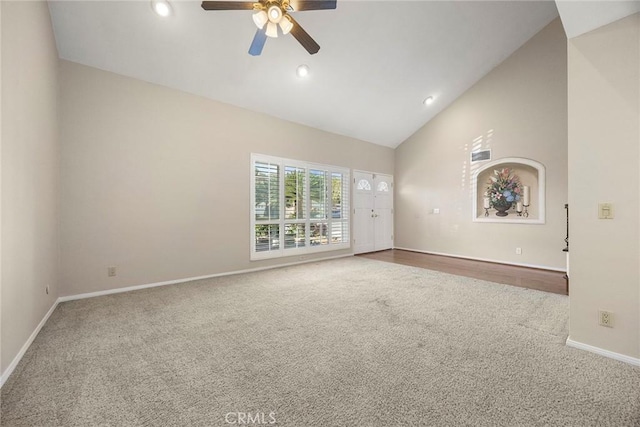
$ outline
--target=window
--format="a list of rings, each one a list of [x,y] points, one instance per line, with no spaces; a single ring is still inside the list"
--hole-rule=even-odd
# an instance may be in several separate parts
[[[364,190],[369,191],[371,190],[371,186],[369,182],[365,179],[361,179],[358,183],[357,186],[357,190]]]
[[[251,191],[252,197],[251,228],[252,234],[251,259],[258,259],[296,255],[326,250],[333,250],[349,248],[349,170],[337,167],[309,163],[260,155],[252,155],[252,172]]]
[[[256,246],[256,251],[265,252],[273,251],[279,249],[280,236],[279,223],[280,214],[279,203],[279,195],[280,191],[279,183],[280,169],[279,165],[266,162],[256,162],[254,166],[255,175],[254,177],[255,207],[254,211],[255,223],[254,229]]]
[[[306,173],[305,168],[288,166],[285,166],[284,188],[285,200],[285,220],[284,224],[285,244],[285,249],[294,248],[306,247],[306,184]]]
[[[380,181],[377,187],[377,191],[380,192],[389,192],[389,186],[387,182],[383,181]]]

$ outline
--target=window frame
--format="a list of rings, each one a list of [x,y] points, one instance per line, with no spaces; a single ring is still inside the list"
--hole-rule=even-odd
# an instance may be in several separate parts
[[[250,163],[250,261],[309,254],[321,252],[351,249],[350,187],[351,171],[347,168],[335,166],[252,153]],[[279,199],[279,219],[275,221],[271,219],[267,220],[256,220],[256,174],[255,167],[256,163],[266,163],[278,165]],[[286,210],[285,171],[286,167],[303,168],[305,172],[304,192],[305,207],[305,218],[286,219]],[[321,170],[325,172],[326,179],[325,186],[326,195],[325,200],[325,218],[311,218],[311,211],[310,170]],[[279,242],[278,249],[256,252],[256,225],[278,224],[279,230]],[[285,228],[287,224],[305,224],[305,245],[300,247],[285,248]],[[334,172],[342,175],[340,218],[333,218],[333,176]],[[326,223],[328,243],[312,246],[310,232],[311,224]],[[342,224],[342,242],[332,243],[332,226],[337,223]]]

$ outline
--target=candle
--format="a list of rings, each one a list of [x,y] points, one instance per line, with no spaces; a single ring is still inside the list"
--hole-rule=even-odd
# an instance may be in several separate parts
[[[485,209],[489,209],[490,207],[490,201],[488,197],[485,197],[483,200],[483,206]]]
[[[516,211],[518,212],[522,212],[523,210],[523,205],[521,201],[518,201],[516,205]]]
[[[530,187],[528,186],[524,186],[523,189],[523,194],[524,204],[525,206],[529,206],[530,204]]]

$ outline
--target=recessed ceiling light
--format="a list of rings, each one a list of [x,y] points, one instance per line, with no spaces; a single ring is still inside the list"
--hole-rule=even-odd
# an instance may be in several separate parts
[[[422,102],[426,105],[430,105],[434,102],[434,98],[433,96],[429,96]]]
[[[151,3],[153,9],[155,13],[162,17],[167,17],[171,14],[172,10],[170,5],[168,1],[164,0],[153,0]]]
[[[305,64],[301,64],[303,65],[298,66],[296,72],[297,76],[301,78],[308,76],[309,72],[309,67]]]

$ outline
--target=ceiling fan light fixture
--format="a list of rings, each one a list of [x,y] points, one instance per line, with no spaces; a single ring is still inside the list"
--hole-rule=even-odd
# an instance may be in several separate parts
[[[266,35],[269,37],[276,38],[278,37],[277,28],[277,24],[274,23],[270,21],[270,22],[267,23]]]
[[[158,15],[162,17],[167,17],[171,15],[172,14],[172,10],[170,4],[165,0],[152,0],[151,3],[152,8],[154,12]]]
[[[268,12],[268,18],[272,23],[276,24],[280,22],[283,16],[283,13],[281,8],[277,5],[273,5],[268,8],[267,14]]]
[[[292,8],[291,0],[203,0],[201,6],[206,11],[251,10],[254,22],[258,28],[255,34],[248,54],[257,56],[261,54],[267,37],[276,38],[279,32],[282,35],[290,33],[303,48],[312,56],[320,50],[318,43],[300,26],[289,12],[296,11],[336,9],[337,0],[296,0]],[[159,1],[168,2],[172,0],[149,0],[152,2]],[[264,14],[258,12],[265,12],[267,19],[265,23]]]
[[[293,23],[289,20],[287,16],[285,15],[281,20],[279,23],[281,29],[283,34],[285,34],[285,35],[289,33],[293,27]]]
[[[262,10],[252,15],[253,19],[253,20],[256,25],[261,30],[268,21],[269,20],[267,14],[264,10]]]

